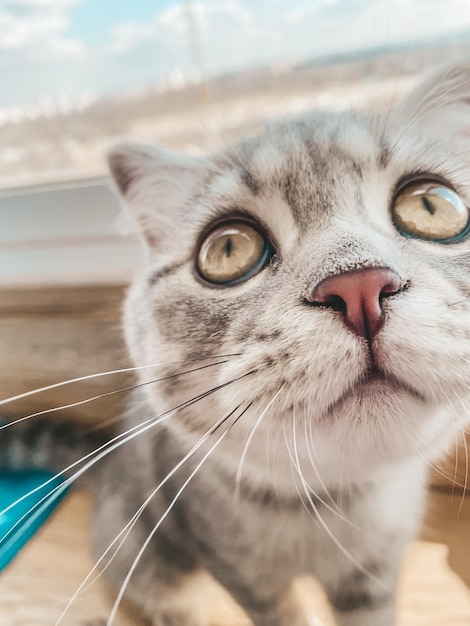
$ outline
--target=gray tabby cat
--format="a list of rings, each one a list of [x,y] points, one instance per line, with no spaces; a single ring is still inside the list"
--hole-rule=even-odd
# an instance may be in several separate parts
[[[96,552],[100,556],[146,500],[140,517],[105,573],[118,590],[126,576],[125,596],[139,605],[155,626],[209,626],[202,615],[184,599],[193,572],[207,569],[239,602],[256,626],[305,626],[310,622],[289,599],[288,587],[297,574],[312,573],[324,584],[339,626],[391,626],[394,622],[395,587],[402,552],[418,529],[423,509],[427,468],[460,436],[470,399],[470,221],[470,64],[466,62],[431,75],[403,101],[381,114],[315,112],[271,124],[260,134],[203,161],[143,145],[119,145],[111,151],[109,159],[116,186],[140,224],[149,255],[146,267],[129,292],[124,323],[128,347],[136,365],[167,364],[139,371],[140,382],[147,383],[142,408],[132,410],[122,429],[146,430],[117,449],[102,464],[98,479],[94,529]]]

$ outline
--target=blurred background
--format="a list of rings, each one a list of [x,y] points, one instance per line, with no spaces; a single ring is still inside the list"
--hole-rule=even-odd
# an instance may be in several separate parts
[[[470,2],[464,0],[155,0],[0,0],[0,187],[9,188],[43,182],[71,180],[104,174],[103,150],[113,137],[129,135],[194,152],[210,151],[263,119],[316,106],[340,108],[385,105],[402,91],[418,72],[437,63],[470,53]]]

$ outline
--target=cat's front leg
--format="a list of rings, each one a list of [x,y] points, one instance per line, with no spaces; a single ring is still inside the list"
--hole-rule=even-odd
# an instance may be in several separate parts
[[[332,567],[330,571],[318,572],[327,594],[334,613],[337,626],[394,626],[397,581],[401,558],[407,542],[407,537],[400,531],[394,537],[392,533],[384,533],[382,528],[375,529],[375,537],[372,533],[367,537],[363,534],[362,545],[348,544],[344,535],[341,542],[344,547],[344,552],[339,553],[334,548],[330,555]]]
[[[288,584],[284,587],[270,586],[265,576],[261,573],[258,582],[254,579],[249,585],[229,584],[227,587],[233,597],[244,610],[250,619],[254,626],[323,626],[320,622],[306,615],[299,603],[297,596],[293,591],[292,585]]]
[[[331,536],[335,539],[334,546],[326,540],[321,567],[316,572],[327,592],[338,626],[395,626],[395,612],[397,581],[403,555],[416,533],[422,513],[425,489],[426,469],[422,460],[418,459],[378,472],[363,485],[355,485],[355,497],[342,510],[346,523],[339,521],[337,515],[326,518]]]
[[[333,567],[328,571],[318,574],[324,586],[334,613],[337,626],[395,626],[395,609],[398,574],[403,553],[408,542],[408,537],[400,528],[394,536],[390,528],[385,533],[383,523],[380,528],[375,528],[375,537],[372,533],[373,528],[369,528],[371,533],[367,538],[364,534],[361,545],[347,544],[344,535],[341,542],[344,547],[344,552],[332,551],[330,556]]]
[[[131,579],[126,595],[128,606],[135,606],[138,615],[146,619],[145,624],[151,624],[151,626],[208,626],[212,623],[211,616],[211,596],[207,594],[206,574],[201,570],[190,572],[180,572],[176,567],[171,574],[171,580],[163,581],[159,572],[141,571],[136,575],[134,583]]]
[[[337,626],[393,626],[395,622],[395,589],[386,590],[377,588],[372,584],[356,583],[354,575],[350,580],[346,581],[343,589],[327,590],[334,612]]]

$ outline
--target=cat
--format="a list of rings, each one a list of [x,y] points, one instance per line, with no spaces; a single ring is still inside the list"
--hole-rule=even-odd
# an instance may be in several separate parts
[[[154,626],[208,626],[204,614],[184,600],[193,572],[208,570],[241,605],[255,626],[306,626],[311,623],[290,598],[288,589],[295,575],[315,574],[327,592],[338,626],[393,626],[396,580],[404,548],[417,532],[425,504],[427,468],[447,450],[468,421],[470,366],[470,63],[465,61],[430,72],[404,99],[379,113],[315,111],[269,123],[261,132],[202,160],[142,144],[118,144],[109,152],[109,165],[117,191],[138,222],[147,253],[147,264],[130,289],[125,306],[124,329],[129,351],[136,366],[141,387],[136,402],[125,418],[115,450],[94,466],[96,490],[93,530],[96,555],[102,555],[118,536],[122,544],[104,573],[120,594],[137,604]],[[4,430],[0,445],[11,466],[34,462],[34,450],[44,458],[45,441],[56,442],[54,433],[47,438],[27,437],[27,423]],[[144,502],[140,515],[123,542],[122,531]],[[46,455],[54,460],[55,443]]]

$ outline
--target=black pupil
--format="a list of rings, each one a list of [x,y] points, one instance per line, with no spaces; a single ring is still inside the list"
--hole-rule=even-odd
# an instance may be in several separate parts
[[[233,242],[231,237],[228,237],[225,244],[224,249],[225,253],[227,257],[231,257],[232,256],[233,248]]]
[[[425,209],[430,213],[428,214],[434,215],[436,211],[435,207],[434,206],[430,200],[428,200],[424,195],[421,199]]]

